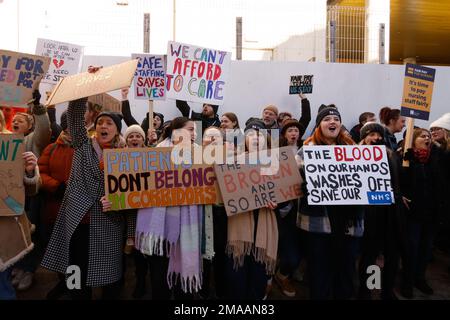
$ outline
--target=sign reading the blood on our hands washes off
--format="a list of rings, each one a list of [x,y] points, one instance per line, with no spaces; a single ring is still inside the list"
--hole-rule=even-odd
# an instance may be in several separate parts
[[[303,149],[305,174],[307,183],[309,205],[362,205],[369,204],[388,205],[394,202],[391,184],[391,178],[385,146],[359,146],[304,146]]]
[[[51,58],[51,61],[49,69],[42,81],[43,83],[56,84],[60,79],[70,75],[77,74],[80,70],[83,53],[83,48],[82,46],[50,40],[44,39],[37,39],[36,54]]]
[[[165,75],[166,65],[165,56],[161,55],[141,54],[132,54],[132,59],[138,59],[138,63],[133,82],[134,86],[134,95],[135,99],[146,100],[165,100]]]
[[[175,42],[168,42],[167,65],[166,84],[167,98],[196,102],[220,105],[224,104],[224,98],[229,77],[230,64],[231,60],[231,53],[223,51],[194,46]]]

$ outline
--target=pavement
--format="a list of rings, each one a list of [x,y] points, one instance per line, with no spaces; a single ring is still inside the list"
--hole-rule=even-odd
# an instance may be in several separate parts
[[[433,258],[427,270],[427,279],[430,285],[434,290],[434,294],[429,296],[422,293],[414,288],[414,300],[450,300],[450,275],[449,271],[450,263],[450,255],[439,250],[435,249],[433,254]],[[55,286],[58,281],[57,274],[42,268],[38,268],[34,278],[33,284],[27,291],[18,291],[17,296],[18,300],[45,300],[47,292]],[[305,300],[309,299],[308,288],[306,280],[294,281],[297,293],[294,298],[290,298],[283,295],[274,280],[273,287],[269,295],[268,300]],[[127,260],[127,271],[125,277],[125,283],[121,295],[121,299],[125,300],[129,300],[133,299],[132,294],[135,283],[133,259],[129,257]],[[93,294],[93,300],[99,299],[100,295],[100,289],[94,289]],[[375,300],[379,299],[379,290],[373,290],[372,296]],[[151,294],[147,293],[141,300],[147,300],[151,299]],[[63,295],[60,300],[65,300],[69,299],[68,295]],[[150,288],[150,281],[147,275],[147,288]],[[396,291],[397,298],[402,299],[404,298]],[[304,265],[299,268],[303,270]]]

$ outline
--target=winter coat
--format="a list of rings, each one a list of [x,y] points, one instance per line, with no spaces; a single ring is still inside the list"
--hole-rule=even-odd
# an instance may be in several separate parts
[[[412,201],[409,204],[410,210],[405,211],[409,217],[419,221],[437,222],[441,219],[448,209],[444,206],[448,196],[448,181],[446,181],[443,172],[445,171],[443,167],[444,163],[442,160],[445,155],[443,151],[434,145],[432,145],[428,161],[424,164],[419,162],[415,157],[409,161],[409,167],[402,167],[401,182],[401,187],[403,195]]]
[[[64,131],[62,132],[55,143],[48,145],[44,150],[38,162],[42,181],[41,192],[44,198],[43,207],[44,223],[49,224],[54,224],[61,205],[62,199],[64,195],[65,188],[69,179],[74,151],[70,143],[66,140]]]
[[[194,121],[201,121],[202,123],[202,132],[209,127],[214,126],[216,127],[220,127],[220,120],[216,111],[213,118],[210,118],[204,117],[202,113],[198,113],[194,111],[191,112],[191,109],[186,101],[180,100],[176,100],[176,106],[180,111],[181,112],[183,117],[185,117],[189,118]]]
[[[46,109],[42,104],[38,106],[33,106],[32,110],[34,117],[34,131],[25,136],[24,142],[26,151],[31,151],[39,158],[41,153],[46,146],[50,143],[51,134],[49,117],[48,116]]]
[[[363,229],[364,207],[356,205],[340,205],[336,206],[330,205],[309,205],[306,196],[299,199],[298,214],[298,219],[297,223],[300,228],[308,232],[335,234],[340,236],[345,234],[361,238],[364,228]],[[300,163],[300,172],[303,179],[305,181],[304,165],[303,160],[303,146],[298,152],[297,157]]]
[[[72,236],[80,223],[88,212],[90,216],[89,225],[89,253],[86,285],[92,287],[104,286],[118,281],[122,276],[122,267],[123,233],[125,225],[125,219],[122,214],[115,212],[102,212],[101,197],[105,194],[104,183],[104,174],[100,168],[99,160],[92,141],[88,136],[84,123],[84,116],[87,98],[83,98],[69,103],[68,112],[68,126],[72,139],[72,144],[75,148],[71,172],[64,197],[48,247],[42,262],[42,266],[50,270],[65,274],[69,265],[70,253],[69,249]],[[130,229],[127,234],[134,236],[135,230]]]

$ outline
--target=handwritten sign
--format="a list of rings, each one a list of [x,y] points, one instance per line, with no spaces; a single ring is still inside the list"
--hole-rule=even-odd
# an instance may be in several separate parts
[[[90,73],[86,72],[63,78],[54,89],[51,96],[47,101],[46,105],[53,105],[99,94],[130,86],[134,76],[138,60],[137,59],[103,68],[94,73]]]
[[[33,91],[39,88],[39,84],[49,67],[50,59],[51,58],[10,51],[0,50],[0,105],[5,106],[26,106],[29,101],[32,100],[32,95]]]
[[[279,153],[276,158],[279,163],[278,170],[271,175],[262,174],[263,165],[259,164],[252,164],[247,160],[245,164],[215,164],[215,170],[216,174],[226,210],[228,216],[250,211],[266,206],[271,201],[279,203],[298,198],[300,195],[300,189],[301,177],[293,154],[289,147],[284,147],[279,149]],[[247,159],[250,159],[253,155],[249,155]]]
[[[11,134],[0,134],[0,216],[8,216],[19,215],[24,212],[25,200],[25,192],[23,183],[24,171],[24,165],[22,157],[22,154],[25,150],[23,135]]]
[[[174,42],[168,42],[167,67],[166,84],[167,98],[220,105],[224,104],[224,98],[228,80],[231,60],[231,53],[227,52]]]
[[[385,146],[303,146],[305,173],[309,195],[308,200],[308,205],[351,205],[378,204],[382,205],[394,203],[393,197],[390,173]]]
[[[312,93],[313,89],[313,75],[298,75],[296,76],[291,76],[290,79],[289,94],[298,94],[302,93],[304,94],[308,94]]]
[[[102,110],[109,111],[121,112],[121,102],[107,93],[97,94],[99,95],[90,96],[87,101],[90,101],[95,104],[97,104],[103,107]]]
[[[406,64],[401,109],[401,115],[412,118],[428,120],[431,106],[431,102],[435,76],[435,69],[412,64]]]
[[[133,82],[134,86],[134,95],[135,99],[146,100],[165,100],[165,67],[166,65],[165,56],[161,55],[139,54],[132,54],[132,59],[138,59],[138,63]]]
[[[219,201],[219,192],[213,166],[209,165],[184,163],[177,165],[172,154],[172,148],[126,148],[124,149],[112,149],[104,150],[105,184],[106,195],[112,203],[113,210],[119,210],[137,208],[202,204],[213,204]]]
[[[36,54],[50,58],[51,60],[50,66],[48,71],[42,80],[43,83],[56,84],[60,79],[70,75],[76,74],[80,71],[81,65],[81,60],[83,53],[83,47],[77,45],[45,39],[37,39]]]

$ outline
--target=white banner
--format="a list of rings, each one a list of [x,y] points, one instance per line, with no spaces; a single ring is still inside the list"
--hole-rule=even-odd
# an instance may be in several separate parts
[[[228,86],[228,81],[230,69],[231,53],[227,52],[174,42],[168,42],[167,65],[167,73],[166,78],[167,84],[166,89],[168,98],[196,102],[218,105],[222,105],[224,102],[225,91]]]
[[[83,48],[82,46],[39,38],[37,41],[36,54],[39,55],[51,58],[50,65],[47,73],[42,80],[43,83],[56,84],[60,79],[70,75],[77,74],[80,70],[83,53]]]
[[[363,205],[367,204],[380,205],[388,205],[394,202],[391,184],[391,179],[386,150],[385,146],[367,146],[354,145],[350,146],[303,146],[305,176],[307,183],[309,205]]]

